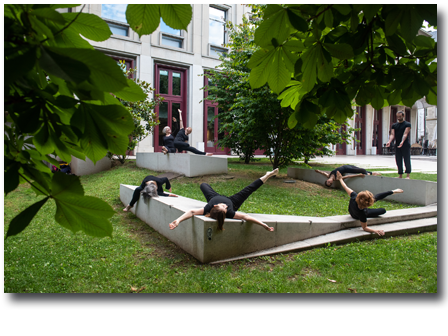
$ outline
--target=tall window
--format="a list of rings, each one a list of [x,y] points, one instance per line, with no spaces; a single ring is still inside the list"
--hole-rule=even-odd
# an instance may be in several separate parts
[[[209,7],[209,32],[210,56],[218,57],[220,53],[227,51],[228,50],[223,47],[226,42],[226,32],[225,27],[227,16],[227,11],[225,10],[210,6]]]
[[[125,14],[126,12],[127,4],[103,4],[101,8],[101,16],[105,19],[111,30],[114,35],[129,36],[129,26],[127,22]],[[113,20],[113,22],[107,21],[109,20]]]
[[[183,41],[184,37],[182,35],[182,31],[177,29],[174,29],[170,27],[164,22],[162,18],[161,19],[160,25],[161,39],[161,44],[164,45],[171,46],[169,47],[183,48]]]

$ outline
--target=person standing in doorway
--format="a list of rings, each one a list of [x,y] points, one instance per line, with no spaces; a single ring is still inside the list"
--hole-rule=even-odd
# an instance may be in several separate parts
[[[397,122],[392,125],[391,133],[389,140],[386,144],[386,147],[390,147],[391,142],[396,138],[395,153],[395,157],[398,170],[399,178],[402,178],[403,172],[403,159],[406,167],[405,173],[407,174],[406,179],[410,179],[411,168],[410,151],[411,148],[409,139],[411,126],[410,122],[405,121],[405,112],[400,110],[397,114]]]

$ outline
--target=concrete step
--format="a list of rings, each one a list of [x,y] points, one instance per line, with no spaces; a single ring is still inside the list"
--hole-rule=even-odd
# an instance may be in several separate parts
[[[324,246],[328,244],[344,244],[355,241],[378,239],[380,238],[378,235],[369,233],[362,230],[362,228],[351,228],[348,229],[307,239],[300,241],[239,256],[222,260],[212,262],[209,264],[215,264],[255,257],[284,253],[295,252]],[[401,235],[433,231],[437,231],[437,217],[433,217],[431,218],[427,218],[408,221],[391,223],[378,225],[375,225],[375,229],[380,229],[385,231],[385,237],[397,236]]]

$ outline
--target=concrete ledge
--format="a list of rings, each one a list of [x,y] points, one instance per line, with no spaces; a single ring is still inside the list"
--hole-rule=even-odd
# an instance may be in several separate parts
[[[71,172],[78,176],[94,174],[103,171],[107,170],[111,168],[111,158],[105,157],[94,164],[88,157],[85,161],[72,156],[72,160],[70,163]]]
[[[212,262],[211,264],[215,264],[262,256],[299,251],[318,247],[322,247],[328,244],[345,244],[350,242],[377,239],[381,238],[375,234],[371,234],[357,228],[353,228],[324,235],[272,248],[232,258]],[[385,231],[385,237],[397,236],[399,235],[425,232],[437,230],[437,218],[431,218],[427,219],[420,219],[411,221],[379,225],[377,228]]]
[[[204,207],[207,203],[180,196],[178,197],[161,197],[153,198],[146,202],[142,196],[131,211],[139,218],[148,224],[154,229],[203,263],[207,263],[234,257],[254,252],[323,235],[344,229],[348,226],[360,226],[360,222],[343,216],[327,217],[326,218],[278,215],[250,214],[254,217],[275,228],[275,232],[270,232],[258,225],[240,220],[225,219],[224,231],[217,231],[217,221],[204,216],[195,216],[183,222],[174,230],[169,230],[169,223],[191,209]],[[369,226],[375,220],[379,223],[386,221],[397,221],[403,218],[403,211],[410,210],[414,211],[414,215],[425,216],[425,210],[407,209],[387,212],[388,217],[369,220]],[[131,199],[136,186],[120,184],[120,198],[123,204],[127,205]],[[438,213],[433,211],[436,206],[426,210],[426,217],[434,216]]]
[[[184,175],[190,177],[214,174],[222,174],[228,172],[227,158],[191,154],[185,153],[172,153],[165,155],[162,153],[156,153],[138,152],[136,155],[136,164],[138,167],[145,168],[155,171],[165,171],[179,173]]]
[[[386,200],[393,200],[408,204],[425,205],[431,204],[437,202],[437,183],[429,181],[400,179],[391,177],[375,176],[369,176],[352,178],[343,180],[347,186],[357,192],[368,190],[375,194],[382,192],[399,188],[404,190],[404,193],[388,196]],[[288,167],[287,174],[289,177],[323,185],[326,180],[325,176],[315,172],[315,170],[292,167]],[[342,189],[339,181],[335,181],[331,187]]]

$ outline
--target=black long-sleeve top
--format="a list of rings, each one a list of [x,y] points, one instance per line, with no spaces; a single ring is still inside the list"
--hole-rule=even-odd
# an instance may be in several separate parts
[[[150,175],[145,177],[140,186],[142,188],[144,188],[146,186],[146,182],[151,181],[155,181],[157,184],[157,192],[159,196],[164,196],[166,197],[170,195],[165,193],[163,191],[163,184],[166,184],[165,189],[168,190],[171,188],[170,182],[169,181],[167,177],[160,178]]]
[[[357,193],[353,191],[350,195],[349,207],[348,208],[350,214],[354,219],[358,219],[362,222],[366,223],[367,221],[367,208],[361,209],[359,209],[358,205],[356,202]],[[380,193],[374,196],[375,200],[375,202],[393,194],[393,191],[388,191],[386,192]]]
[[[188,141],[188,137],[185,133],[185,128],[184,128],[180,130],[179,131],[176,136],[174,141],[177,142],[183,142]]]

